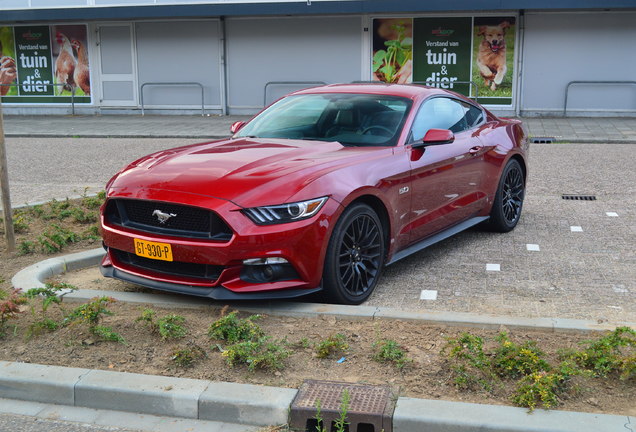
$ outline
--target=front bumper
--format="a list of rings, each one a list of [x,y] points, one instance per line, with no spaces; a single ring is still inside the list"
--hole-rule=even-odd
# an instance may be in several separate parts
[[[264,226],[257,226],[241,212],[241,208],[230,202],[207,197],[203,203],[200,195],[172,192],[170,196],[170,202],[213,209],[231,228],[233,232],[231,240],[225,242],[152,234],[107,223],[102,213],[101,228],[107,254],[102,263],[102,274],[137,284],[156,289],[224,300],[242,299],[291,298],[312,293],[320,290],[324,257],[334,218],[340,211],[339,205],[335,200],[329,199],[318,214],[307,220],[284,224]],[[171,245],[174,262],[186,265],[216,266],[222,270],[212,279],[193,277],[162,270],[163,263],[156,263],[150,268],[142,268],[120,259],[122,253],[135,254],[134,239],[155,242],[167,243]],[[295,277],[258,283],[245,277],[244,259],[284,258],[293,268]],[[165,195],[155,191],[147,191],[143,196],[134,198],[158,201],[165,200]]]

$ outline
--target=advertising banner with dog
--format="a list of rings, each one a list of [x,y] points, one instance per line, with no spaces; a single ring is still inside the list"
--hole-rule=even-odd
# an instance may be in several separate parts
[[[396,83],[417,83],[452,90],[473,98],[477,97],[482,104],[511,106],[513,99],[514,56],[516,27],[516,17],[461,17],[377,18],[373,20],[372,65],[372,80]]]
[[[86,50],[87,42],[87,25],[61,25],[59,26],[28,26],[0,27],[0,85],[0,93],[3,97],[3,103],[70,103],[73,92],[75,103],[90,103],[90,67]]]

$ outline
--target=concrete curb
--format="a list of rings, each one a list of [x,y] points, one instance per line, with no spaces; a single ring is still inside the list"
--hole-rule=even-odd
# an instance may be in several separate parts
[[[511,329],[552,331],[557,332],[577,332],[610,331],[619,326],[628,326],[636,329],[636,323],[624,322],[613,324],[582,320],[555,318],[530,318],[474,314],[454,312],[417,312],[371,306],[354,306],[293,302],[270,302],[260,306],[253,306],[249,303],[229,303],[233,307],[248,312],[282,316],[306,317],[325,316],[332,316],[350,319],[382,319],[416,321],[425,321],[432,324],[489,329],[497,329],[503,326]],[[99,264],[105,253],[101,247],[92,250],[49,259],[23,269],[12,278],[13,287],[25,290],[32,288],[43,287],[46,279],[63,273],[88,267]],[[109,296],[123,302],[192,308],[207,307],[220,304],[209,300],[180,295],[153,293],[118,292],[98,290],[80,290],[62,293],[65,299],[83,301],[98,296]]]
[[[17,289],[27,290],[33,288],[40,288],[44,287],[44,281],[49,278],[63,273],[88,267],[99,263],[106,252],[101,248],[48,259],[27,267],[16,274],[12,279],[12,286]]]
[[[255,426],[266,426],[287,423],[288,410],[297,390],[291,389],[180,378],[129,373],[0,361],[0,386],[3,398],[60,404],[72,406],[166,416],[209,420]]]
[[[0,386],[3,398],[52,403],[79,407],[206,420],[254,426],[286,425],[290,406],[298,390],[293,389],[117,372],[0,361]],[[533,414],[522,408],[399,397],[393,417],[393,431],[398,432],[471,432],[477,430],[484,432],[588,432],[631,430],[628,425],[636,425],[636,417],[559,411],[536,410]]]
[[[477,404],[436,400],[427,400],[408,398],[398,398],[393,420],[393,430],[397,432],[405,431],[448,432],[550,432],[575,432],[630,431],[628,425],[636,425],[636,417],[560,411],[537,410],[530,414],[526,409],[505,406]]]

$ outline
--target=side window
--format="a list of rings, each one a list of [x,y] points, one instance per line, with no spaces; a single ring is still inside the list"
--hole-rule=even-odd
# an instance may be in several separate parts
[[[476,126],[482,122],[484,118],[484,115],[482,110],[470,104],[464,103],[462,101],[462,105],[466,113],[465,115],[467,123],[468,128],[472,128],[472,127]]]
[[[448,129],[455,133],[468,129],[469,125],[467,124],[466,113],[467,109],[464,108],[460,102],[444,97],[438,97],[427,100],[420,109],[414,121],[412,128],[412,140],[417,141],[421,140],[429,129]]]

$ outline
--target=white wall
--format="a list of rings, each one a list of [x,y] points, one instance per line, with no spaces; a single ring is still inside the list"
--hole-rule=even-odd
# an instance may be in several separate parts
[[[307,17],[281,18],[227,19],[228,99],[229,111],[236,114],[253,113],[262,107],[264,102],[264,89],[267,82],[276,81],[322,81],[326,83],[349,82],[361,79],[362,45],[362,17],[323,17],[317,18]],[[296,89],[306,87],[307,86],[281,86],[269,87],[267,102]]]
[[[568,82],[576,80],[597,81],[636,81],[636,12],[562,13],[527,13],[523,58],[522,114],[557,114],[563,110],[565,89]],[[593,112],[611,114],[636,113],[636,85],[628,86],[586,85],[571,87],[568,102],[568,114],[583,114]]]

